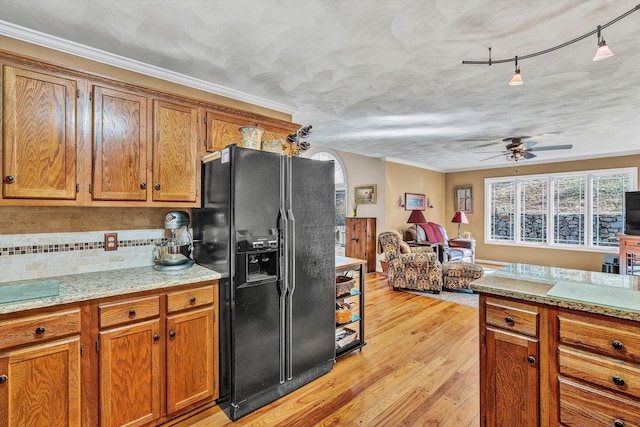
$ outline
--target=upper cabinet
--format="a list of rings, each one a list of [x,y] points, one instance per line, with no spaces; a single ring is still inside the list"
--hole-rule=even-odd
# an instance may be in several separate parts
[[[198,144],[198,131],[197,108],[156,100],[154,104],[154,133],[153,156],[153,201],[195,202],[196,198],[200,172],[197,148]]]
[[[75,200],[77,179],[76,146],[76,104],[77,82],[71,78],[7,66],[3,66],[2,116],[2,196],[7,199],[46,199]]]
[[[93,154],[92,177],[92,200],[137,201],[147,201],[148,150],[151,146],[148,140],[147,117],[148,113],[147,98],[137,94],[102,87],[93,86]]]
[[[198,207],[200,203],[200,156],[212,151],[218,151],[230,144],[242,145],[239,127],[259,125],[265,129],[263,139],[273,145],[279,141],[285,146],[287,136],[299,127],[289,122],[188,97],[22,57],[0,50],[1,115],[0,174],[2,181],[0,205],[67,206],[160,206],[176,208]]]

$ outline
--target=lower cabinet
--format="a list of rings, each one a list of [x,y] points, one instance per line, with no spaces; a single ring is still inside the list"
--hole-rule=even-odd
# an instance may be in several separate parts
[[[160,321],[156,320],[140,322],[132,325],[108,330],[100,333],[99,346],[99,354],[100,426],[137,426],[147,424],[161,417],[161,381],[163,377],[161,369],[162,346],[160,334]]]
[[[216,389],[217,355],[217,344],[214,340],[215,313],[214,304],[217,299],[213,284],[203,287],[142,298],[107,302],[98,306],[100,326],[98,350],[99,360],[100,427],[154,425],[167,420],[174,414],[208,398],[213,401]]]
[[[640,426],[640,323],[629,320],[540,304],[480,294],[480,379],[481,425],[494,426],[574,426],[578,427],[603,426],[621,427]]]
[[[47,426],[81,426],[80,309],[73,309],[46,312],[33,315],[21,316],[0,320],[0,427]]]
[[[64,340],[26,347],[19,350],[11,351],[0,358],[0,426],[5,427],[44,426],[80,426],[80,337],[72,337]]]

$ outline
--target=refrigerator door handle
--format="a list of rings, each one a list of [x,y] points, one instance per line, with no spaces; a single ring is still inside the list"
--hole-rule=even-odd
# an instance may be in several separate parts
[[[280,372],[280,377],[279,379],[281,384],[285,383],[287,376],[287,348],[286,337],[288,332],[286,326],[287,310],[286,306],[289,277],[288,271],[289,257],[287,243],[289,238],[288,233],[288,220],[286,216],[284,198],[281,196],[285,194],[286,185],[284,170],[286,165],[284,155],[280,160],[280,205],[278,223],[280,229],[279,244],[279,265],[281,277],[279,284],[279,320]]]
[[[292,351],[293,345],[293,295],[295,291],[296,282],[295,259],[295,219],[292,211],[290,208],[287,213],[288,219],[289,236],[288,237],[288,245],[287,249],[289,261],[288,267],[287,302],[287,306],[286,315],[287,313],[286,325],[287,329],[286,334],[286,358],[287,362],[286,367],[287,380],[291,380],[293,377]]]

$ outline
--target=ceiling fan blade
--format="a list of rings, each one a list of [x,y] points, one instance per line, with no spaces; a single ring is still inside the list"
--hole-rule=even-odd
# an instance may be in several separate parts
[[[531,159],[537,157],[536,155],[527,151],[523,153],[524,160],[525,159]]]
[[[528,141],[524,143],[524,145],[526,149],[530,149],[536,145],[537,145],[537,142],[532,141]]]
[[[498,157],[503,156],[509,153],[501,153],[497,155],[496,155],[483,159],[480,160],[483,161],[484,161]]]
[[[573,147],[572,144],[567,144],[565,145],[560,145],[552,146],[540,147],[530,148],[529,151],[538,151],[555,150],[570,149]]]

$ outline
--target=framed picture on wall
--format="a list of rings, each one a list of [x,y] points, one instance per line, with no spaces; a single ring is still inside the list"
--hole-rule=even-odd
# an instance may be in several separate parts
[[[455,210],[465,212],[473,212],[472,199],[472,186],[461,186],[455,188],[454,200],[455,204]]]
[[[370,203],[375,204],[377,195],[376,188],[376,184],[367,185],[357,186],[354,187],[354,198],[356,204],[363,204]]]
[[[425,202],[426,196],[423,194],[405,193],[405,210],[410,211],[414,210],[418,210],[425,211]]]

